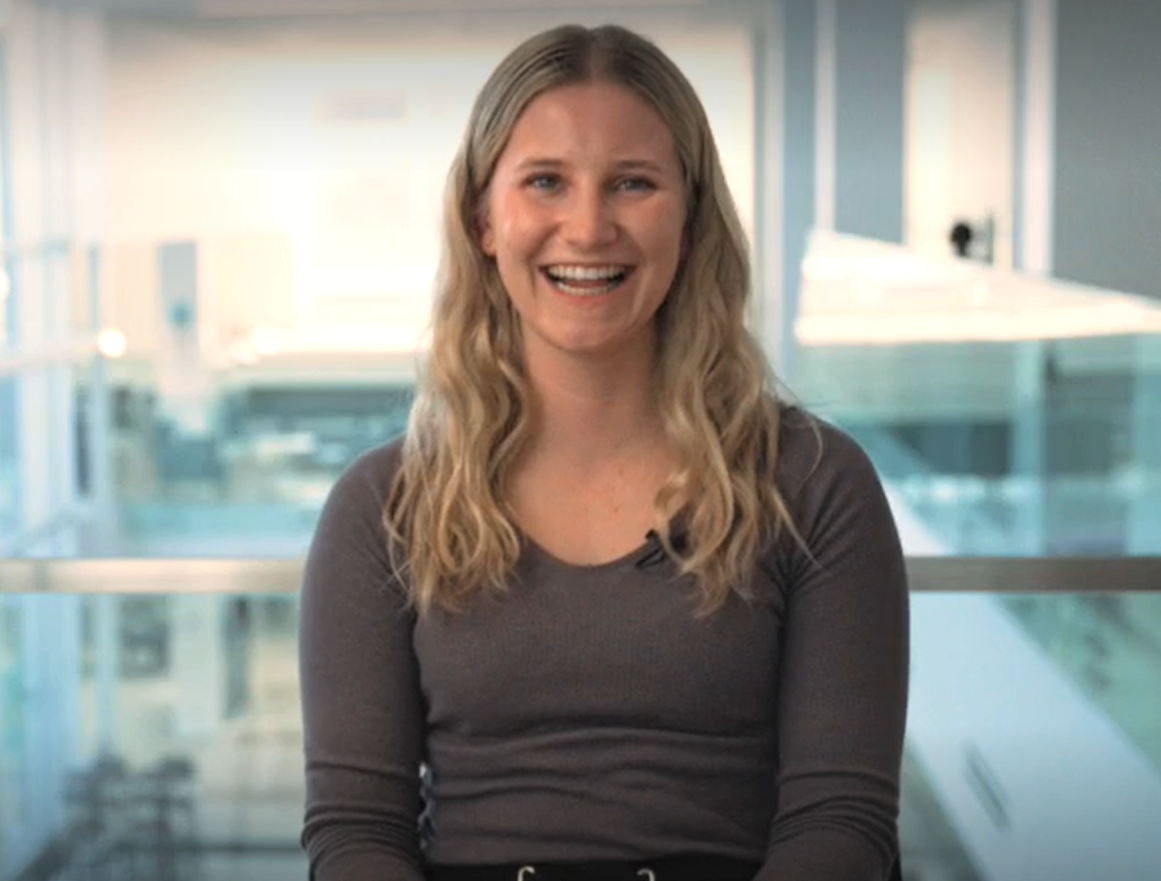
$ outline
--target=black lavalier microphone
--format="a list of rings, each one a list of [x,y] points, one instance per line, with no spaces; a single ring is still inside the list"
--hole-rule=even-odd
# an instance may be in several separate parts
[[[666,551],[661,541],[661,537],[655,529],[650,529],[646,535],[647,546],[635,563],[636,567],[642,569],[660,564],[667,556]],[[679,554],[683,553],[686,547],[686,537],[683,531],[675,530],[670,535],[670,544],[674,551]]]
[[[664,560],[666,555],[665,550],[660,541],[660,537],[655,529],[650,529],[645,536],[647,545],[645,550],[635,563],[636,567],[640,569],[646,568],[660,563]]]

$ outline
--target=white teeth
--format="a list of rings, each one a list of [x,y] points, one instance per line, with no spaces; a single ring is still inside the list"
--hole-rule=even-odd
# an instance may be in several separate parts
[[[586,297],[592,297],[605,294],[617,287],[620,282],[612,281],[598,287],[591,286],[579,287],[571,285],[564,281],[554,281],[553,285],[560,291],[571,296]]]
[[[590,267],[566,265],[555,265],[547,268],[548,274],[556,279],[568,279],[588,281],[596,281],[608,279],[622,275],[627,271],[625,267],[612,265],[597,267]]]

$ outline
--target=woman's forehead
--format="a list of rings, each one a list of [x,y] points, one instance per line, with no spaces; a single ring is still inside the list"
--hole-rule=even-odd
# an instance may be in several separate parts
[[[518,117],[501,152],[500,161],[509,167],[516,165],[585,162],[598,160],[605,164],[651,166],[659,173],[681,173],[681,165],[673,133],[657,111],[643,98],[626,86],[605,82],[592,82],[551,88],[532,99]]]

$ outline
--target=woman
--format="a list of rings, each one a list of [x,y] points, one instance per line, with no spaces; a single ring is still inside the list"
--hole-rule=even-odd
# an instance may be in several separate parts
[[[868,881],[885,878],[893,862],[907,681],[907,602],[902,554],[884,494],[867,458],[847,437],[776,400],[759,349],[745,330],[749,275],[743,238],[703,109],[685,78],[654,45],[624,29],[570,26],[530,38],[500,64],[479,95],[452,171],[430,360],[406,438],[363,456],[341,478],[327,501],[307,563],[302,601],[301,657],[308,789],[304,842],[318,881],[626,878],[791,881]]]

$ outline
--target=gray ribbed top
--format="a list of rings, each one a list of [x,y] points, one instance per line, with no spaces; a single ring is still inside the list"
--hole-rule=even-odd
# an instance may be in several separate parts
[[[508,597],[483,600],[462,615],[414,620],[389,572],[380,512],[401,452],[397,441],[363,456],[341,476],[324,509],[306,568],[301,607],[301,664],[308,791],[303,839],[317,881],[421,881],[423,863],[490,863],[643,858],[697,851],[762,861],[761,881],[869,881],[886,877],[893,851],[907,684],[907,597],[902,552],[883,491],[865,455],[847,436],[824,424],[821,461],[813,431],[787,416],[776,478],[818,563],[812,563],[788,536],[767,549],[754,576],[755,602],[734,599],[710,618],[695,618],[692,587],[650,541],[619,560],[590,568],[565,564],[528,541]],[[427,806],[421,825],[420,763],[430,766]]]

